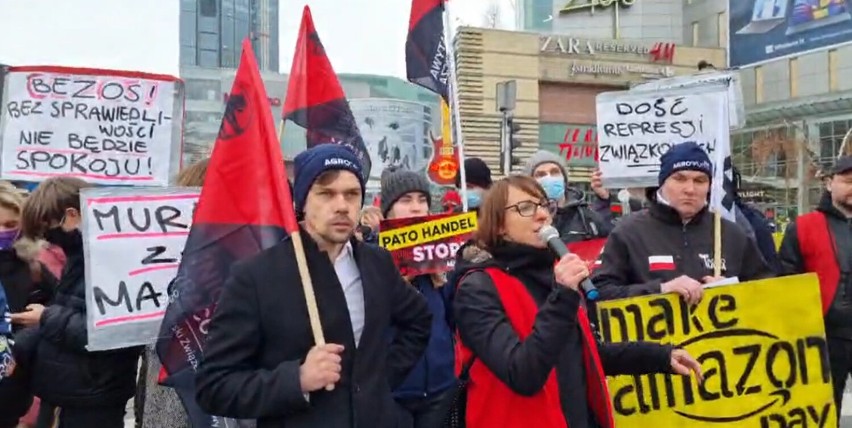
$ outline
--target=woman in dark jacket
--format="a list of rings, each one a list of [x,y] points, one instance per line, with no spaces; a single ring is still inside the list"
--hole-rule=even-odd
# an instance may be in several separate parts
[[[394,397],[402,413],[401,424],[415,428],[433,428],[440,427],[447,413],[456,381],[454,374],[454,350],[450,302],[453,296],[452,288],[445,286],[446,279],[440,274],[405,277],[409,282],[426,299],[432,318],[429,342],[425,352],[400,386],[394,390]],[[412,171],[390,171],[383,176],[381,184],[381,213],[384,218],[395,219],[425,216],[429,214],[431,197],[429,184],[425,177]]]
[[[80,230],[80,190],[89,186],[81,180],[68,177],[57,177],[42,182],[25,203],[22,218],[24,235],[31,238],[43,238],[63,249],[66,256],[66,263],[52,303],[46,307],[34,304],[29,311],[13,315],[13,322],[26,324],[37,320],[38,326],[32,370],[32,385],[34,393],[42,399],[38,426],[51,426],[57,414],[59,428],[123,428],[126,403],[134,395],[139,349],[135,348],[98,352],[86,351],[87,339],[86,310],[83,245]]]
[[[0,186],[0,283],[6,296],[10,313],[24,312],[33,305],[45,304],[51,299],[55,282],[35,259],[35,252],[29,248],[39,244],[26,245],[18,239],[20,235],[20,219],[24,198],[20,191],[10,184],[4,183]],[[20,366],[9,379],[0,380],[0,401],[3,405],[0,414],[0,428],[14,428],[18,426],[18,421],[28,410],[33,400],[29,385],[28,371],[25,364]],[[12,332],[17,334],[24,326],[14,324]]]
[[[513,176],[495,183],[484,201],[475,245],[465,249],[466,266],[459,266],[463,275],[454,301],[455,319],[461,341],[460,361],[466,365],[471,364],[466,417],[467,427],[538,428],[613,428],[614,422],[605,375],[676,372],[688,376],[692,370],[700,380],[700,366],[686,351],[652,343],[599,344],[592,329],[577,285],[589,275],[587,265],[575,255],[570,254],[557,261],[538,237],[538,230],[551,223],[550,207],[544,189],[531,177]]]

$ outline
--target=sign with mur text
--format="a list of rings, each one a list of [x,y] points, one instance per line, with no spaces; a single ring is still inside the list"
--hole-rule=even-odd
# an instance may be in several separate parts
[[[84,245],[88,343],[87,350],[92,351],[123,348],[154,343],[169,300],[168,286],[177,273],[200,190],[196,188],[153,188],[113,187],[84,189],[81,194],[83,221],[81,229]]]

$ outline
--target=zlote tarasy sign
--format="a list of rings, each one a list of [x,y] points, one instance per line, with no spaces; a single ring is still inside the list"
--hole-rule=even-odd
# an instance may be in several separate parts
[[[818,282],[814,273],[745,283],[706,289],[702,302],[691,308],[676,295],[646,296],[599,303],[599,321],[604,342],[651,341],[682,347],[698,360],[704,371],[705,382],[700,385],[691,377],[659,374],[609,377],[608,381],[617,426],[633,427],[748,428],[837,427]]]
[[[592,14],[598,9],[604,9],[615,5],[626,8],[635,4],[636,0],[568,0],[560,11],[560,14],[566,14],[583,10],[589,9]]]

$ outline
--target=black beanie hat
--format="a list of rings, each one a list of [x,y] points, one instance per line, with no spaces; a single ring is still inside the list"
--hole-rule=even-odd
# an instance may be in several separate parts
[[[466,158],[464,164],[466,183],[475,185],[485,189],[491,188],[492,183],[492,176],[491,171],[487,164],[480,158]],[[457,173],[455,182],[456,188],[461,188],[461,174]]]

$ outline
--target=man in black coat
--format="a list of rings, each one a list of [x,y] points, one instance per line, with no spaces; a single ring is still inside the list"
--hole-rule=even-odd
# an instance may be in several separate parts
[[[206,411],[219,416],[258,419],[258,427],[397,427],[397,416],[391,392],[402,381],[424,351],[429,339],[431,317],[424,299],[402,279],[387,250],[352,239],[357,214],[362,204],[365,186],[360,164],[353,153],[341,145],[324,144],[303,152],[295,160],[294,200],[297,214],[303,218],[301,235],[327,345],[315,345],[292,242],[288,239],[233,268],[211,322],[204,358],[196,378],[198,402]],[[397,334],[389,344],[388,333],[395,326]]]
[[[722,257],[720,261],[714,260],[714,214],[708,210],[708,201],[713,173],[712,164],[705,150],[694,142],[684,142],[674,146],[661,157],[658,176],[659,190],[651,198],[648,209],[622,219],[609,236],[592,279],[599,291],[601,301],[642,295],[678,293],[690,304],[695,304],[702,298],[704,285],[735,276],[742,282],[774,277],[774,273],[764,261],[754,240],[749,239],[743,229],[734,223],[722,218]],[[716,262],[721,263],[721,277],[714,277]]]

